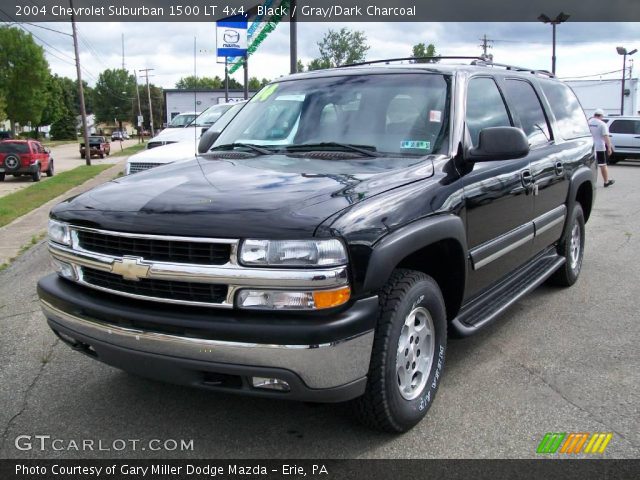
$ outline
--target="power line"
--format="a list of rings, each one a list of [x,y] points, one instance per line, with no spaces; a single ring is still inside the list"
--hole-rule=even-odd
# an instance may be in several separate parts
[[[622,72],[622,69],[594,74],[579,76],[562,77],[561,79],[574,79],[587,78],[600,76]]]

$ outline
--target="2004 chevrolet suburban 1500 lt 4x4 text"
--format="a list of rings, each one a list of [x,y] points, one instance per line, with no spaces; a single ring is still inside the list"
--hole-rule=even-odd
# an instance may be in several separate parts
[[[58,272],[39,281],[38,292],[51,329],[70,346],[107,364],[148,377],[221,391],[323,402],[352,401],[358,416],[370,426],[389,431],[406,431],[420,421],[432,403],[443,374],[448,332],[467,336],[493,320],[511,304],[547,279],[568,287],[576,281],[583,261],[585,227],[594,201],[595,170],[593,144],[585,116],[571,89],[547,73],[480,63],[475,65],[365,65],[293,75],[269,84],[257,94],[219,135],[208,152],[188,162],[162,167],[115,180],[57,205],[51,212],[48,245]]]

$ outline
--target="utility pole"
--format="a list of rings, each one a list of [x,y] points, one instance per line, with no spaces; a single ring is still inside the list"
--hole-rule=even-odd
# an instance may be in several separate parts
[[[249,53],[245,54],[244,63],[244,98],[246,101],[249,97],[249,93],[248,95],[249,90],[248,85],[249,80],[248,67],[248,54]]]
[[[80,102],[80,109],[81,113],[83,134],[85,149],[85,153],[86,165],[91,165],[91,157],[87,124],[87,119],[83,88],[81,72],[79,52],[78,47],[76,23],[75,22],[75,16],[73,13],[73,5],[72,0],[69,0],[70,7],[72,12],[71,18],[72,24],[72,35],[73,39],[76,64],[78,87],[78,91]]]
[[[136,92],[138,108],[138,118],[136,123],[138,131],[139,140],[142,139],[142,143],[144,143],[144,140],[142,134],[141,136],[142,128],[142,116],[140,98],[138,83],[137,78],[138,80],[137,72],[134,70],[135,83],[136,87]]]
[[[488,54],[488,49],[493,48],[491,44],[489,43],[494,41],[492,40],[487,38],[486,34],[485,33],[481,39],[480,39],[482,43],[479,46],[482,48],[483,52],[482,56],[485,60],[492,59],[492,55]]]
[[[292,74],[297,73],[297,14],[295,13],[296,9],[296,0],[290,0],[290,21],[289,25],[290,29],[290,73]]]
[[[122,46],[122,70],[125,70],[125,58],[124,39],[124,33],[121,34]]]
[[[154,137],[155,135],[153,123],[153,118],[152,105],[150,91],[149,81],[148,77],[149,77],[148,73],[149,71],[153,71],[155,69],[149,68],[145,69],[141,69],[140,71],[145,73],[147,89],[148,97],[149,110],[150,116],[150,121],[151,137]]]

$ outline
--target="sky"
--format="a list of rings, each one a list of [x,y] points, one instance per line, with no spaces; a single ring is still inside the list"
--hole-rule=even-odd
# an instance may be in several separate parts
[[[410,56],[412,45],[420,42],[434,44],[440,55],[480,55],[481,36],[485,35],[489,38],[494,61],[531,68],[551,70],[551,26],[539,23],[315,23],[298,23],[298,57],[306,64],[319,55],[317,43],[330,28],[335,30],[345,27],[364,32],[371,48],[367,53],[367,60]],[[199,76],[224,76],[224,66],[215,61],[215,25],[211,23],[97,23],[79,22],[78,27],[83,79],[93,86],[102,69],[122,67],[122,34],[124,34],[125,66],[128,70],[152,68],[150,82],[165,88],[173,88],[178,80],[195,72]],[[623,46],[630,50],[640,47],[640,23],[573,23],[569,22],[557,26],[557,74],[560,78],[588,76],[592,79],[621,77],[622,57],[617,54],[615,46]],[[21,25],[36,36],[34,41],[44,46],[52,74],[76,78],[72,38],[40,27],[71,33],[70,23],[41,23]],[[249,60],[249,76],[273,79],[289,73],[289,24],[283,21]],[[242,68],[233,76],[242,83]],[[639,65],[633,71],[633,76],[638,77]]]

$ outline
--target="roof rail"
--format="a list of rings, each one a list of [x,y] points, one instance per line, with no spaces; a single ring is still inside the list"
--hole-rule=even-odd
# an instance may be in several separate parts
[[[471,65],[478,66],[498,67],[516,71],[525,72],[547,76],[551,78],[555,78],[554,74],[546,70],[539,70],[511,65],[492,62],[481,56],[423,56],[421,57],[405,57],[385,59],[375,60],[349,64],[339,66],[336,68],[341,68],[359,66],[378,64],[382,63],[387,64],[398,61],[432,60],[471,60]]]
[[[406,57],[385,59],[368,61],[343,65],[336,67],[339,68],[350,67],[384,63],[388,63],[398,61],[425,60],[447,60],[451,59],[472,60],[483,60],[482,57],[474,56],[425,56],[421,57]]]

